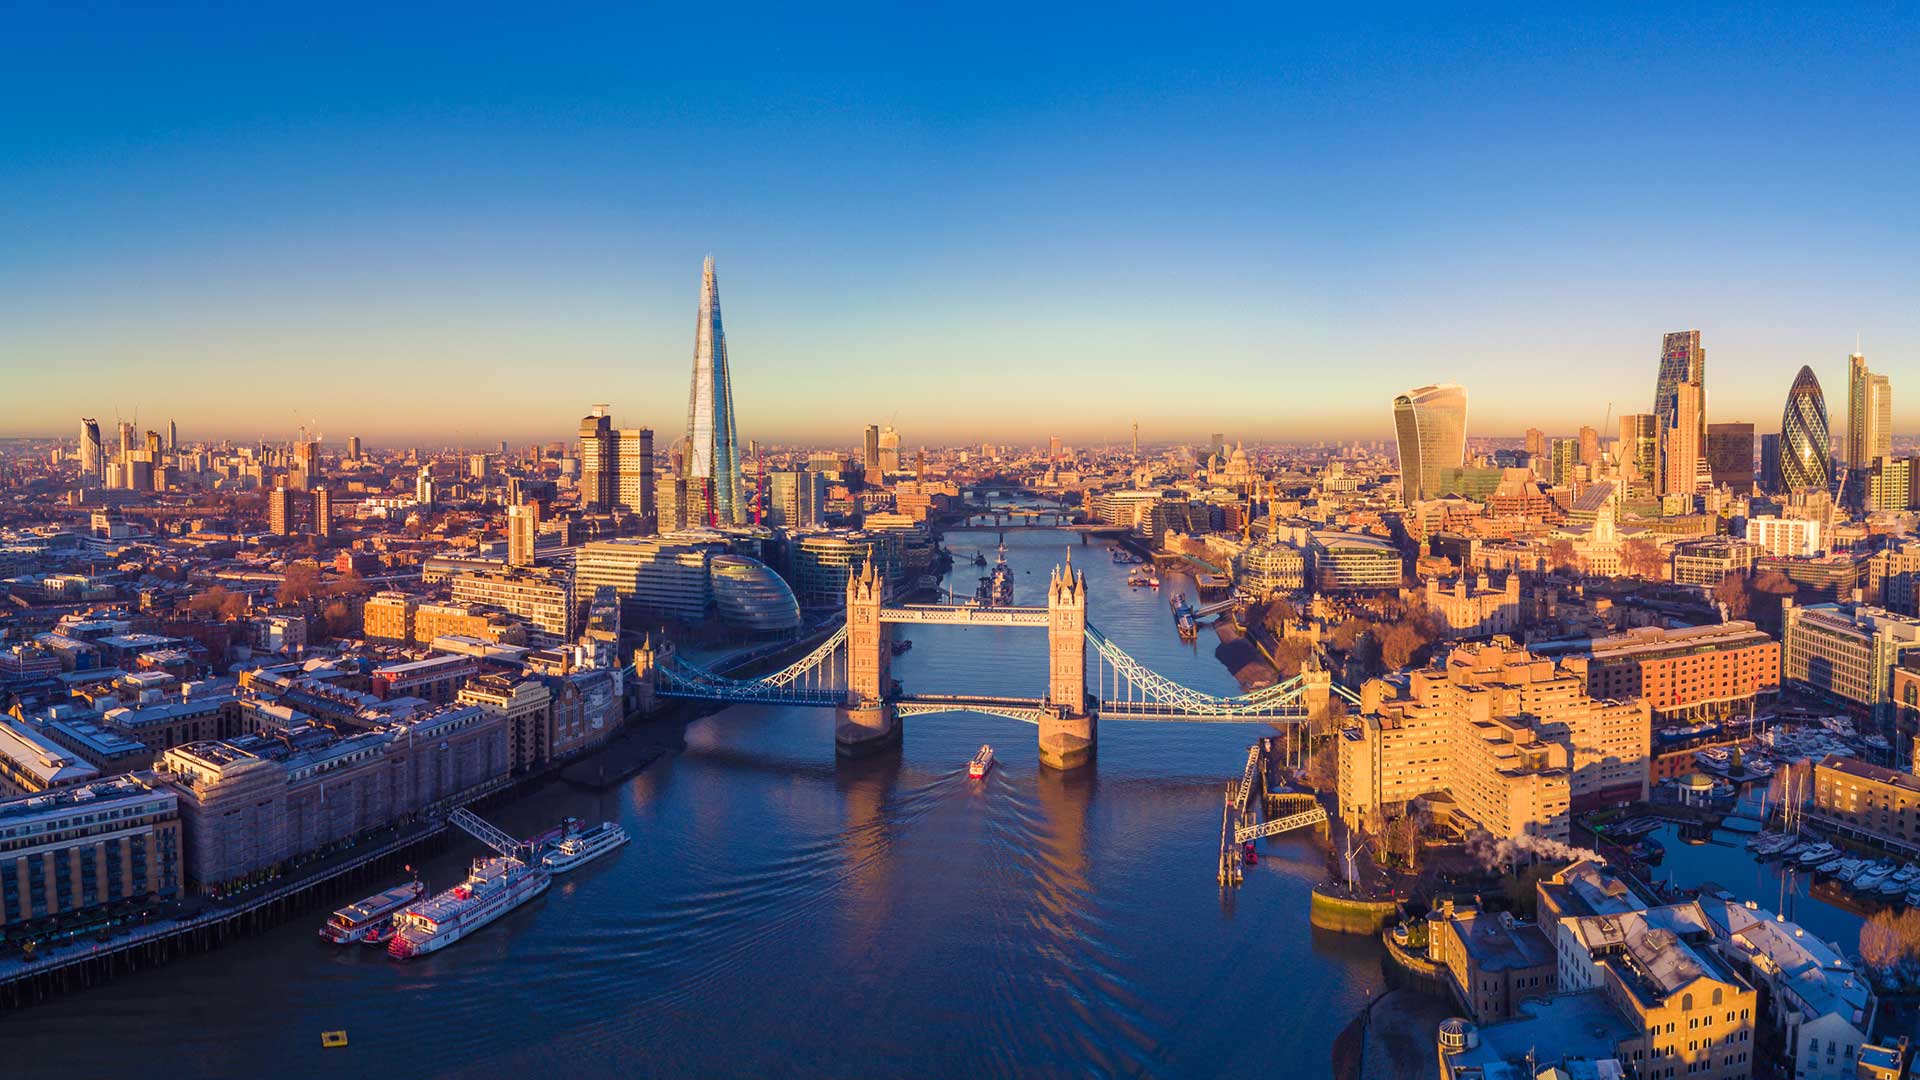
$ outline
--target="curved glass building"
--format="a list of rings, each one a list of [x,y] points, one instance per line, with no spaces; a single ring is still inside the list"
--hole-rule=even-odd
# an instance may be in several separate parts
[[[795,595],[784,580],[768,566],[747,556],[720,554],[712,556],[709,566],[712,595],[715,607],[729,629],[758,636],[796,633],[801,625],[800,609]]]
[[[1467,391],[1459,385],[1448,384],[1422,387],[1394,398],[1394,417],[1401,471],[1404,503],[1410,505],[1422,499],[1435,498],[1443,492],[1443,471],[1461,469],[1465,463],[1464,441],[1467,404]]]
[[[1780,437],[1779,464],[1781,489],[1790,492],[1829,489],[1832,475],[1830,441],[1827,412],[1821,387],[1810,366],[1803,366],[1794,380],[1786,400]]]

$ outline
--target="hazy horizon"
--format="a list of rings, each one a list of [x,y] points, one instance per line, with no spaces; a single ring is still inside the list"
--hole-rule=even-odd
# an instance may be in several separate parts
[[[1661,15],[1524,9],[1478,18],[1417,8],[1355,15],[1287,10],[1170,19],[1147,10],[1022,12],[1017,36],[975,12],[725,13],[676,8],[628,15],[387,15],[378,35],[338,13],[23,12],[0,47],[7,168],[0,171],[0,376],[0,433],[71,437],[81,416],[176,420],[184,432],[284,442],[302,424],[387,445],[567,439],[592,403],[672,439],[683,428],[701,256],[716,255],[742,438],[852,446],[864,423],[895,423],[909,443],[1125,443],[1137,418],[1143,441],[1389,439],[1391,396],[1427,382],[1467,386],[1470,434],[1568,433],[1650,407],[1661,334],[1696,327],[1705,337],[1709,418],[1773,428],[1798,367],[1812,364],[1842,427],[1846,357],[1861,333],[1869,364],[1893,378],[1896,431],[1914,423],[1918,214],[1907,189],[1920,149],[1916,19],[1897,6],[1832,16],[1743,6]]]

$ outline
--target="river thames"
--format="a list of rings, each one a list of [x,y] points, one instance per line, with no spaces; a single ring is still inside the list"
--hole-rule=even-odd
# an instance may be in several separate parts
[[[854,763],[835,761],[831,710],[734,708],[689,724],[683,747],[624,784],[596,792],[556,782],[487,816],[523,836],[568,815],[622,821],[635,838],[624,850],[557,882],[545,896],[442,953],[401,965],[370,948],[332,949],[315,937],[325,910],[215,950],[8,1016],[10,1076],[93,1077],[156,1069],[168,1076],[530,1075],[559,1065],[568,1076],[1201,1075],[1284,1067],[1303,1078],[1328,1074],[1330,1041],[1382,983],[1376,942],[1312,931],[1305,913],[1323,859],[1305,838],[1268,840],[1243,887],[1226,896],[1214,879],[1222,791],[1264,726],[1103,722],[1093,767],[1067,776],[1039,768],[1033,726],[972,713],[908,719],[900,752]],[[1128,588],[1106,545],[1053,529],[1006,532],[1019,604],[1044,604],[1048,572],[1070,549],[1092,586],[1090,620],[1139,660],[1198,690],[1237,692],[1204,629],[1196,646],[1177,639],[1167,599],[1193,582],[1175,577],[1160,592]],[[1044,695],[1043,630],[916,625],[894,672],[909,690]],[[956,594],[970,594],[997,533],[950,532]],[[430,886],[452,885],[482,848],[462,835],[423,868]],[[983,741],[995,745],[997,766],[983,783],[967,779],[965,763]],[[348,1048],[322,1050],[321,1031],[347,1030]]]

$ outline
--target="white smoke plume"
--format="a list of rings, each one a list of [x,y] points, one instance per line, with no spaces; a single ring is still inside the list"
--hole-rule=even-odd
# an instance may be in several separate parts
[[[1606,859],[1595,851],[1564,844],[1548,838],[1524,834],[1510,838],[1497,838],[1486,832],[1477,832],[1469,836],[1466,845],[1467,853],[1489,869],[1541,861],[1571,862],[1581,860],[1589,860],[1605,865]]]

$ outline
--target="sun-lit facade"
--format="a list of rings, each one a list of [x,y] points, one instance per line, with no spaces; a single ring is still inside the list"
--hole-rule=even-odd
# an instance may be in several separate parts
[[[1443,471],[1464,467],[1467,394],[1462,386],[1448,384],[1421,387],[1394,398],[1394,417],[1401,470],[1404,501],[1409,505],[1421,499],[1435,497],[1442,492]]]
[[[1810,366],[1803,366],[1793,383],[1785,404],[1781,429],[1779,469],[1782,486],[1786,491],[1828,490],[1832,476],[1831,451],[1827,412],[1821,387]]]
[[[709,255],[704,264],[689,403],[684,465],[685,477],[711,489],[713,513],[720,523],[745,523],[745,501],[742,495],[735,419],[730,374],[713,258]]]

